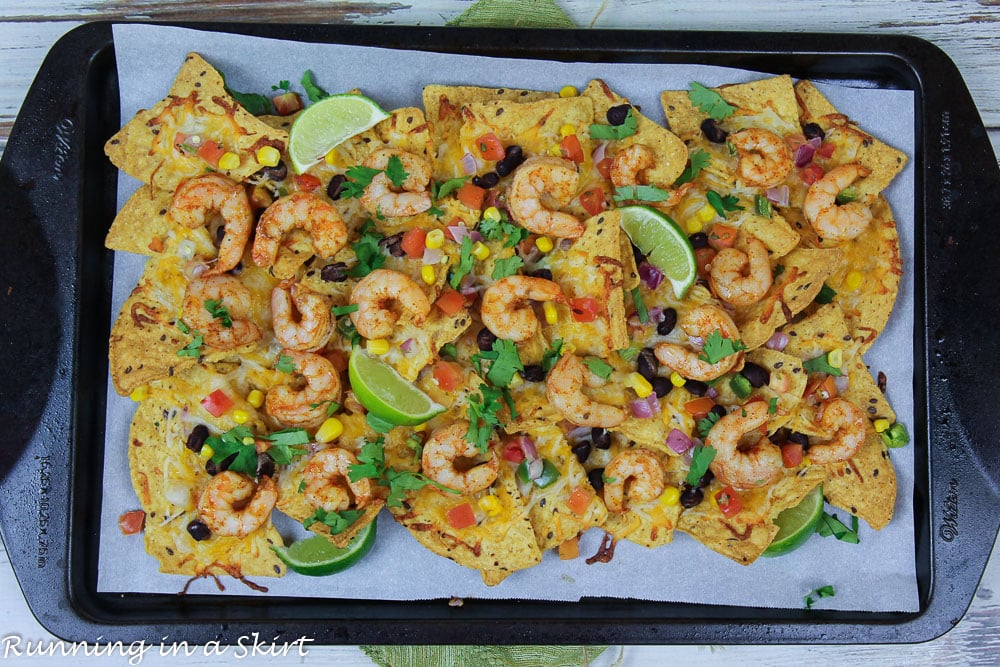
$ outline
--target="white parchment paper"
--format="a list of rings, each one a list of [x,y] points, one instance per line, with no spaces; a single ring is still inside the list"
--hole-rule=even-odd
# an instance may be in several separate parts
[[[893,522],[877,533],[861,521],[858,546],[816,536],[796,552],[777,559],[762,558],[747,568],[715,553],[678,531],[673,544],[652,551],[625,541],[618,544],[612,563],[585,565],[585,558],[596,551],[602,531],[590,530],[581,540],[581,558],[561,562],[552,551],[534,568],[515,573],[497,587],[485,587],[477,573],[427,551],[385,512],[380,516],[378,542],[368,557],[347,572],[321,579],[289,574],[281,579],[260,578],[270,595],[359,599],[404,600],[458,597],[567,600],[593,596],[760,607],[802,608],[805,593],[830,583],[837,595],[819,603],[825,610],[918,611],[912,504],[914,478],[913,447],[891,450],[899,488]],[[601,77],[655,120],[665,122],[658,94],[665,89],[686,89],[693,80],[711,86],[762,78],[759,73],[700,65],[565,63],[424,53],[360,47],[298,43],[156,26],[120,25],[114,28],[123,122],[164,97],[187,53],[195,50],[225,74],[232,89],[265,93],[280,80],[298,81],[305,69],[312,69],[319,84],[332,93],[358,87],[385,107],[420,106],[422,86],[433,83],[529,88],[557,90],[568,83],[582,89],[591,78]],[[866,358],[874,373],[883,369],[890,379],[889,398],[901,422],[913,426],[912,365],[913,312],[914,104],[912,92],[823,85],[821,89],[839,109],[887,143],[905,151],[912,160],[885,193],[897,218],[905,271],[897,304],[888,326]],[[109,381],[98,591],[105,592],[176,592],[184,586],[184,577],[159,574],[157,560],[145,553],[141,537],[121,535],[116,523],[119,513],[139,506],[130,482],[127,459],[128,428],[135,404],[113,392]],[[116,256],[112,313],[116,314],[140,275],[145,258],[119,252]],[[122,173],[119,178],[119,206],[140,184]],[[291,520],[276,523],[287,540],[304,533]],[[193,593],[218,593],[214,583],[201,579],[190,588]],[[224,594],[256,595],[240,583],[230,580]]]

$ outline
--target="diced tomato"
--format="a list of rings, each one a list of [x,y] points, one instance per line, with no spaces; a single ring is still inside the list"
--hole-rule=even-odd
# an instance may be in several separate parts
[[[272,100],[278,115],[286,116],[295,113],[303,108],[303,104],[299,95],[293,92],[287,92],[273,97]]]
[[[783,464],[786,468],[793,468],[798,466],[801,464],[803,457],[803,448],[801,444],[787,443],[781,447],[781,449]]]
[[[708,239],[709,245],[717,251],[726,248],[731,248],[735,243],[737,232],[736,228],[720,223],[715,223],[708,234]]]
[[[465,297],[458,291],[451,289],[445,289],[438,298],[435,304],[446,315],[450,316],[455,314],[465,306]]]
[[[560,544],[558,548],[558,555],[561,560],[571,560],[579,557],[579,535],[578,535]]]
[[[457,363],[441,360],[434,364],[433,371],[433,376],[439,387],[444,391],[452,391],[461,386],[464,381],[464,373],[461,366]]]
[[[709,274],[710,266],[716,255],[716,251],[712,248],[707,246],[695,250],[696,262],[696,266],[699,277],[707,279]]]
[[[595,165],[596,169],[603,179],[610,180],[610,170],[613,162],[612,158],[608,158],[606,157],[599,162]]]
[[[451,527],[455,529],[462,529],[476,525],[476,516],[470,503],[465,503],[450,509],[447,513],[447,518]]]
[[[187,152],[181,146],[186,143],[189,137],[190,136],[180,132],[176,132],[174,136],[173,145],[174,149],[182,153]]]
[[[452,241],[456,241],[456,239],[452,233],[451,227],[463,226],[462,227],[466,226],[465,221],[458,216],[452,218],[452,219],[444,229],[444,234],[446,239]]]
[[[198,148],[197,155],[212,166],[217,168],[220,158],[227,152],[218,142],[207,140]]]
[[[739,513],[743,508],[741,500],[735,491],[731,486],[727,486],[715,494],[715,498],[719,508],[725,517],[732,517]]]
[[[802,181],[807,185],[811,185],[823,177],[824,173],[823,168],[816,164],[811,164],[806,167],[799,170],[799,174]]]
[[[426,233],[424,229],[418,227],[407,231],[403,236],[400,245],[401,249],[406,253],[408,257],[416,259],[422,257],[425,249]]]
[[[570,510],[576,515],[581,517],[585,515],[593,495],[592,493],[579,487],[574,487],[571,492],[567,504]]]
[[[526,457],[523,449],[516,438],[505,442],[502,449],[502,457],[503,459],[512,463],[521,463]]]
[[[220,417],[231,409],[235,403],[223,390],[219,389],[214,391],[203,399],[201,402],[202,407],[214,417]]]
[[[824,377],[816,376],[811,379],[807,385],[804,396],[813,396],[819,401],[824,401],[837,396],[838,392],[833,376],[828,375]]]
[[[580,203],[590,215],[596,215],[605,209],[606,205],[604,189],[600,188],[594,188],[584,192],[580,196]]]
[[[815,153],[822,157],[827,159],[831,158],[834,153],[836,149],[835,144],[828,142],[823,142],[820,146]]]
[[[144,526],[146,514],[143,510],[133,510],[121,514],[118,520],[118,524],[122,534],[127,535],[135,534],[141,532]]]
[[[164,248],[164,243],[162,237],[154,237],[147,246],[153,252],[158,253],[163,252]]]
[[[481,210],[483,206],[483,202],[486,194],[486,190],[471,183],[466,183],[456,191],[456,196],[461,203],[467,207],[474,210]]]
[[[700,419],[704,418],[712,409],[716,405],[713,399],[706,396],[685,403],[685,410],[695,418]]]
[[[476,140],[476,146],[481,157],[486,160],[495,161],[502,160],[505,156],[505,151],[500,139],[492,132],[483,135]]]
[[[595,298],[588,297],[576,298],[570,300],[570,306],[572,311],[573,319],[578,322],[593,322],[600,311],[600,305]]]
[[[294,175],[293,179],[297,190],[306,191],[312,191],[321,186],[321,180],[317,177],[310,174],[302,174],[300,175]]]
[[[563,138],[561,142],[560,147],[564,157],[578,164],[584,162],[584,156],[581,145],[578,138],[574,133]]]

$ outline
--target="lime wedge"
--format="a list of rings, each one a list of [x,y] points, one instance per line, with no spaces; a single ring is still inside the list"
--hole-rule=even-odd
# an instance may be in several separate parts
[[[650,263],[660,269],[671,283],[677,298],[682,299],[697,277],[697,271],[694,250],[687,236],[673,220],[664,214],[648,206],[634,205],[617,209],[621,216],[621,226],[632,242],[647,258]]]
[[[781,556],[799,547],[814,533],[823,513],[824,504],[822,486],[818,485],[796,506],[782,511],[773,522],[779,526],[779,530],[771,544],[761,555],[768,557]]]
[[[331,95],[311,105],[299,114],[290,130],[288,153],[295,171],[301,173],[320,161],[333,148],[347,139],[372,127],[390,115],[369,98],[354,94]]]
[[[444,411],[444,407],[433,401],[430,397],[401,376],[388,364],[368,356],[360,346],[354,346],[349,361],[349,379],[356,397],[365,408],[376,417],[396,425],[412,426],[421,424]]]
[[[355,564],[369,552],[374,544],[376,536],[376,521],[367,524],[344,548],[335,547],[325,536],[318,535],[292,543],[289,547],[270,546],[276,555],[293,571],[307,576],[322,576],[342,571]]]

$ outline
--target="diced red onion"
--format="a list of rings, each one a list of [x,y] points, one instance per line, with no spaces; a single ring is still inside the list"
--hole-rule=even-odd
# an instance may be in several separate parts
[[[629,406],[632,416],[641,419],[649,418],[653,416],[653,410],[649,403],[644,399],[636,399],[629,402]]]
[[[665,316],[662,308],[658,306],[654,306],[648,310],[648,313],[650,322],[658,324],[664,320]]]
[[[534,461],[539,459],[538,452],[533,440],[527,436],[521,435],[512,439],[507,443],[520,447],[529,461]]]
[[[689,342],[691,345],[693,347],[700,350],[704,344],[704,338],[699,336],[689,336]]]
[[[471,286],[461,287],[460,292],[463,296],[468,297],[474,296],[480,294],[484,287],[475,285],[469,285]]]
[[[463,156],[460,161],[462,169],[464,175],[471,175],[476,174],[478,170],[478,166],[476,158],[472,154],[467,152]]]
[[[606,156],[606,150],[609,144],[609,141],[601,141],[595,149],[592,154],[592,161],[595,165],[602,161]]]
[[[795,166],[800,168],[809,165],[812,161],[816,149],[808,143],[804,143],[796,149],[794,157]]]
[[[199,278],[209,269],[208,265],[202,261],[198,260],[192,260],[187,262],[184,269],[185,276],[189,278]]]
[[[466,236],[471,236],[472,232],[469,228],[463,225],[453,225],[446,228],[453,241],[461,243]]]
[[[666,441],[666,445],[673,451],[679,454],[683,454],[693,447],[693,442],[684,432],[677,429],[672,429],[668,434]]]
[[[654,266],[644,261],[638,265],[638,270],[640,278],[649,290],[655,290],[663,280],[664,276],[663,272]]]
[[[660,406],[659,401],[657,396],[654,391],[648,395],[645,400],[649,406],[652,411],[653,415],[660,414]]]
[[[413,348],[414,340],[413,338],[407,338],[404,342],[400,344],[400,350],[405,353],[411,352]]]
[[[531,460],[527,468],[528,475],[529,479],[534,480],[539,478],[543,472],[544,466],[543,460],[539,458]]]
[[[438,248],[434,249],[430,248],[425,248],[422,260],[423,265],[430,265],[439,264],[443,258],[443,254],[442,250]]]
[[[592,427],[586,427],[578,426],[566,433],[566,438],[570,440],[582,440],[590,437],[592,433]]]
[[[764,346],[769,349],[782,352],[789,343],[789,339],[788,335],[777,330],[767,341]]]
[[[713,399],[718,398],[719,394],[718,390],[714,387],[709,387],[705,395]]]
[[[846,374],[841,376],[834,376],[834,383],[837,389],[839,394],[843,395],[848,391],[849,387],[849,378]]]
[[[773,204],[780,206],[788,206],[789,202],[789,187],[786,185],[782,185],[777,187],[768,188],[766,192],[766,196]]]

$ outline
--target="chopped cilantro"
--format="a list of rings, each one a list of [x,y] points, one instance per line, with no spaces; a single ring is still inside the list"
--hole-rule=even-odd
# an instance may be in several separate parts
[[[691,82],[688,96],[692,104],[698,107],[703,113],[707,113],[711,118],[717,121],[723,120],[731,115],[735,112],[736,108],[728,103],[716,92],[709,89],[697,82]]]
[[[708,190],[706,194],[706,198],[708,202],[716,211],[721,217],[725,218],[727,212],[743,210],[743,207],[738,204],[738,198],[733,195],[722,196],[717,192],[713,190]]]
[[[303,493],[306,487],[306,480],[302,479],[299,484],[297,488],[297,492],[301,494],[302,493]]]
[[[773,274],[773,277],[776,278],[782,274],[785,270],[786,266],[780,264],[775,267]]]
[[[843,375],[841,369],[833,366],[829,362],[829,353],[824,353],[823,355],[803,362],[803,367],[810,373],[822,372],[837,376]]]
[[[472,254],[473,242],[470,236],[466,235],[462,241],[460,251],[460,257],[458,266],[454,268],[449,279],[449,283],[453,289],[459,289],[462,279],[471,272],[474,264],[475,258]]]
[[[629,186],[617,187],[613,195],[614,201],[619,204],[625,201],[648,201],[655,202],[667,200],[670,196],[669,192],[650,185],[638,185],[636,186]]]
[[[696,486],[707,471],[716,454],[716,450],[710,446],[699,444],[693,450],[690,468],[685,481],[691,486]]]
[[[606,484],[612,484],[616,482],[616,478],[614,477],[610,477],[603,473],[602,472],[601,478],[602,476],[602,481]]]
[[[697,358],[710,364],[715,364],[726,357],[746,349],[745,345],[739,340],[735,340],[724,337],[719,329],[715,329],[709,334],[704,343],[701,354]]]
[[[759,216],[768,218],[772,218],[772,212],[771,203],[765,196],[757,194],[754,198],[754,203],[755,213]]]
[[[326,91],[315,83],[311,70],[306,70],[303,74],[301,80],[301,84],[305,90],[308,98],[312,102],[317,102],[324,98],[328,97],[329,95]]]
[[[702,170],[708,167],[711,163],[711,157],[709,153],[701,149],[696,149],[690,154],[688,163],[684,170],[674,183],[675,187],[694,180]]]
[[[768,413],[774,415],[777,411],[777,405],[778,397],[772,397],[769,401],[768,409]]]
[[[559,338],[552,341],[543,354],[540,364],[544,372],[548,373],[558,360],[562,353],[563,339]]]
[[[498,339],[493,342],[491,351],[478,352],[471,358],[479,370],[482,359],[492,362],[485,376],[488,382],[496,387],[508,387],[515,373],[524,370],[523,364],[519,356],[517,348],[514,342],[506,339]]]
[[[351,244],[359,262],[348,270],[348,275],[354,278],[362,278],[385,264],[386,257],[378,243],[385,237],[375,230],[375,224],[368,219],[360,229],[361,235],[358,241]]]
[[[345,176],[348,180],[343,183],[340,193],[340,199],[359,198],[375,176],[383,171],[381,170],[357,165],[348,168],[345,172]]]
[[[366,423],[376,432],[382,434],[387,433],[392,430],[395,426],[393,423],[383,419],[370,412],[366,414]]]
[[[303,527],[307,529],[315,523],[320,523],[328,527],[331,535],[336,535],[342,533],[352,525],[365,513],[365,509],[353,510],[327,511],[322,508],[317,508],[312,516],[305,519],[302,523]]]
[[[640,348],[634,344],[631,346],[617,351],[620,358],[625,361],[631,361],[637,358]]]
[[[232,459],[226,469],[253,476],[257,473],[258,459],[252,431],[244,426],[237,426],[218,436],[210,436],[204,441],[213,451],[212,462],[219,465],[228,459]],[[244,445],[245,439],[250,441]]]
[[[605,380],[609,378],[614,369],[608,364],[598,357],[588,357],[583,359],[583,363],[592,373]]]
[[[176,325],[177,329],[183,334],[189,334],[191,331],[189,327],[180,319],[176,319]]]
[[[398,188],[402,187],[409,175],[404,168],[400,157],[396,155],[392,155],[388,160],[385,172],[387,178],[391,181],[394,186]]]
[[[441,347],[439,351],[439,355],[443,358],[447,358],[453,360],[457,359],[457,349],[454,343],[446,343]]]
[[[271,102],[266,96],[254,93],[245,93],[233,90],[226,85],[225,78],[223,74],[223,82],[225,89],[234,100],[242,106],[246,111],[255,116],[265,115],[271,113]]]
[[[524,260],[516,254],[508,258],[495,260],[492,275],[493,280],[499,280],[505,277],[516,274],[524,265]]]
[[[423,445],[422,439],[418,434],[414,433],[408,437],[404,444],[414,452],[414,464],[419,465],[422,457]]]
[[[424,486],[430,484],[443,491],[457,494],[461,492],[443,486],[421,474],[408,471],[400,471],[386,465],[384,449],[384,437],[379,436],[374,442],[366,442],[362,447],[358,457],[359,464],[351,465],[348,474],[350,482],[356,482],[363,478],[375,479],[380,486],[388,486],[390,490],[386,503],[389,507],[397,507],[401,505],[405,497],[405,492],[411,490],[418,490]]]
[[[436,206],[431,206],[427,211],[428,214],[433,216],[439,218],[445,214],[444,210]]]
[[[837,295],[837,292],[824,283],[820,291],[817,295],[815,299],[816,302],[822,304],[828,304],[832,302]]]
[[[276,85],[272,85],[271,88],[272,91],[276,91],[281,90],[285,92],[290,92],[290,84],[289,80],[282,80]]]
[[[355,312],[359,310],[359,304],[348,304],[350,305],[334,306],[331,308],[331,312],[334,316],[338,317],[349,314]]]
[[[202,335],[196,332],[194,333],[196,334],[191,342],[182,349],[178,350],[177,355],[183,357],[199,357],[201,354],[201,348],[204,342]]]
[[[478,395],[470,395],[468,399],[467,412],[470,424],[466,437],[470,441],[474,443],[482,454],[486,453],[494,428],[501,425],[497,414],[502,407],[501,401],[503,394],[501,390],[481,382]]]
[[[296,367],[292,358],[286,355],[280,354],[274,365],[274,369],[283,373],[291,373],[295,371]]]
[[[619,140],[633,135],[637,132],[638,122],[633,109],[630,107],[627,112],[624,122],[619,125],[614,125],[592,124],[589,128],[589,133],[591,138],[598,141],[607,140]]]
[[[709,412],[706,417],[698,421],[697,426],[699,433],[703,438],[707,436],[712,427],[716,424],[720,418],[720,415],[714,412]]]
[[[342,317],[337,320],[336,329],[342,336],[350,341],[352,347],[356,345],[361,341],[361,337],[352,321],[349,317]]]
[[[630,292],[632,298],[636,309],[636,313],[641,324],[647,324],[649,321],[649,316],[648,311],[641,294],[639,287],[635,287]]]
[[[859,544],[858,527],[859,525],[857,516],[852,515],[851,527],[849,527],[839,520],[836,514],[832,515],[824,512],[816,529],[816,531],[820,536],[825,537],[834,536],[837,540],[853,544]]]
[[[487,241],[504,241],[504,247],[513,247],[529,236],[529,231],[515,224],[511,223],[505,215],[501,213],[501,217],[498,221],[488,218],[484,218],[477,224],[477,229]]]
[[[340,408],[340,404],[337,402],[332,400],[329,400],[310,404],[310,409],[316,409],[326,403],[326,416],[330,417]]]
[[[266,435],[265,439],[271,441],[272,445],[266,452],[278,465],[289,465],[293,458],[305,454],[307,450],[301,446],[310,443],[310,437],[304,429],[298,428],[289,428]]]
[[[803,597],[806,609],[811,609],[814,603],[819,599],[836,596],[832,585],[827,585],[815,589]],[[815,594],[816,598],[813,597]]]
[[[231,316],[227,308],[223,305],[221,300],[206,299],[204,302],[204,307],[215,319],[219,319],[221,324],[225,328],[231,328],[233,323]]]
[[[432,195],[435,200],[439,200],[459,189],[469,180],[470,176],[465,176],[449,179],[445,181],[432,183]]]
[[[729,386],[740,401],[749,397],[752,391],[752,386],[747,378],[740,374],[736,374],[730,379]]]

